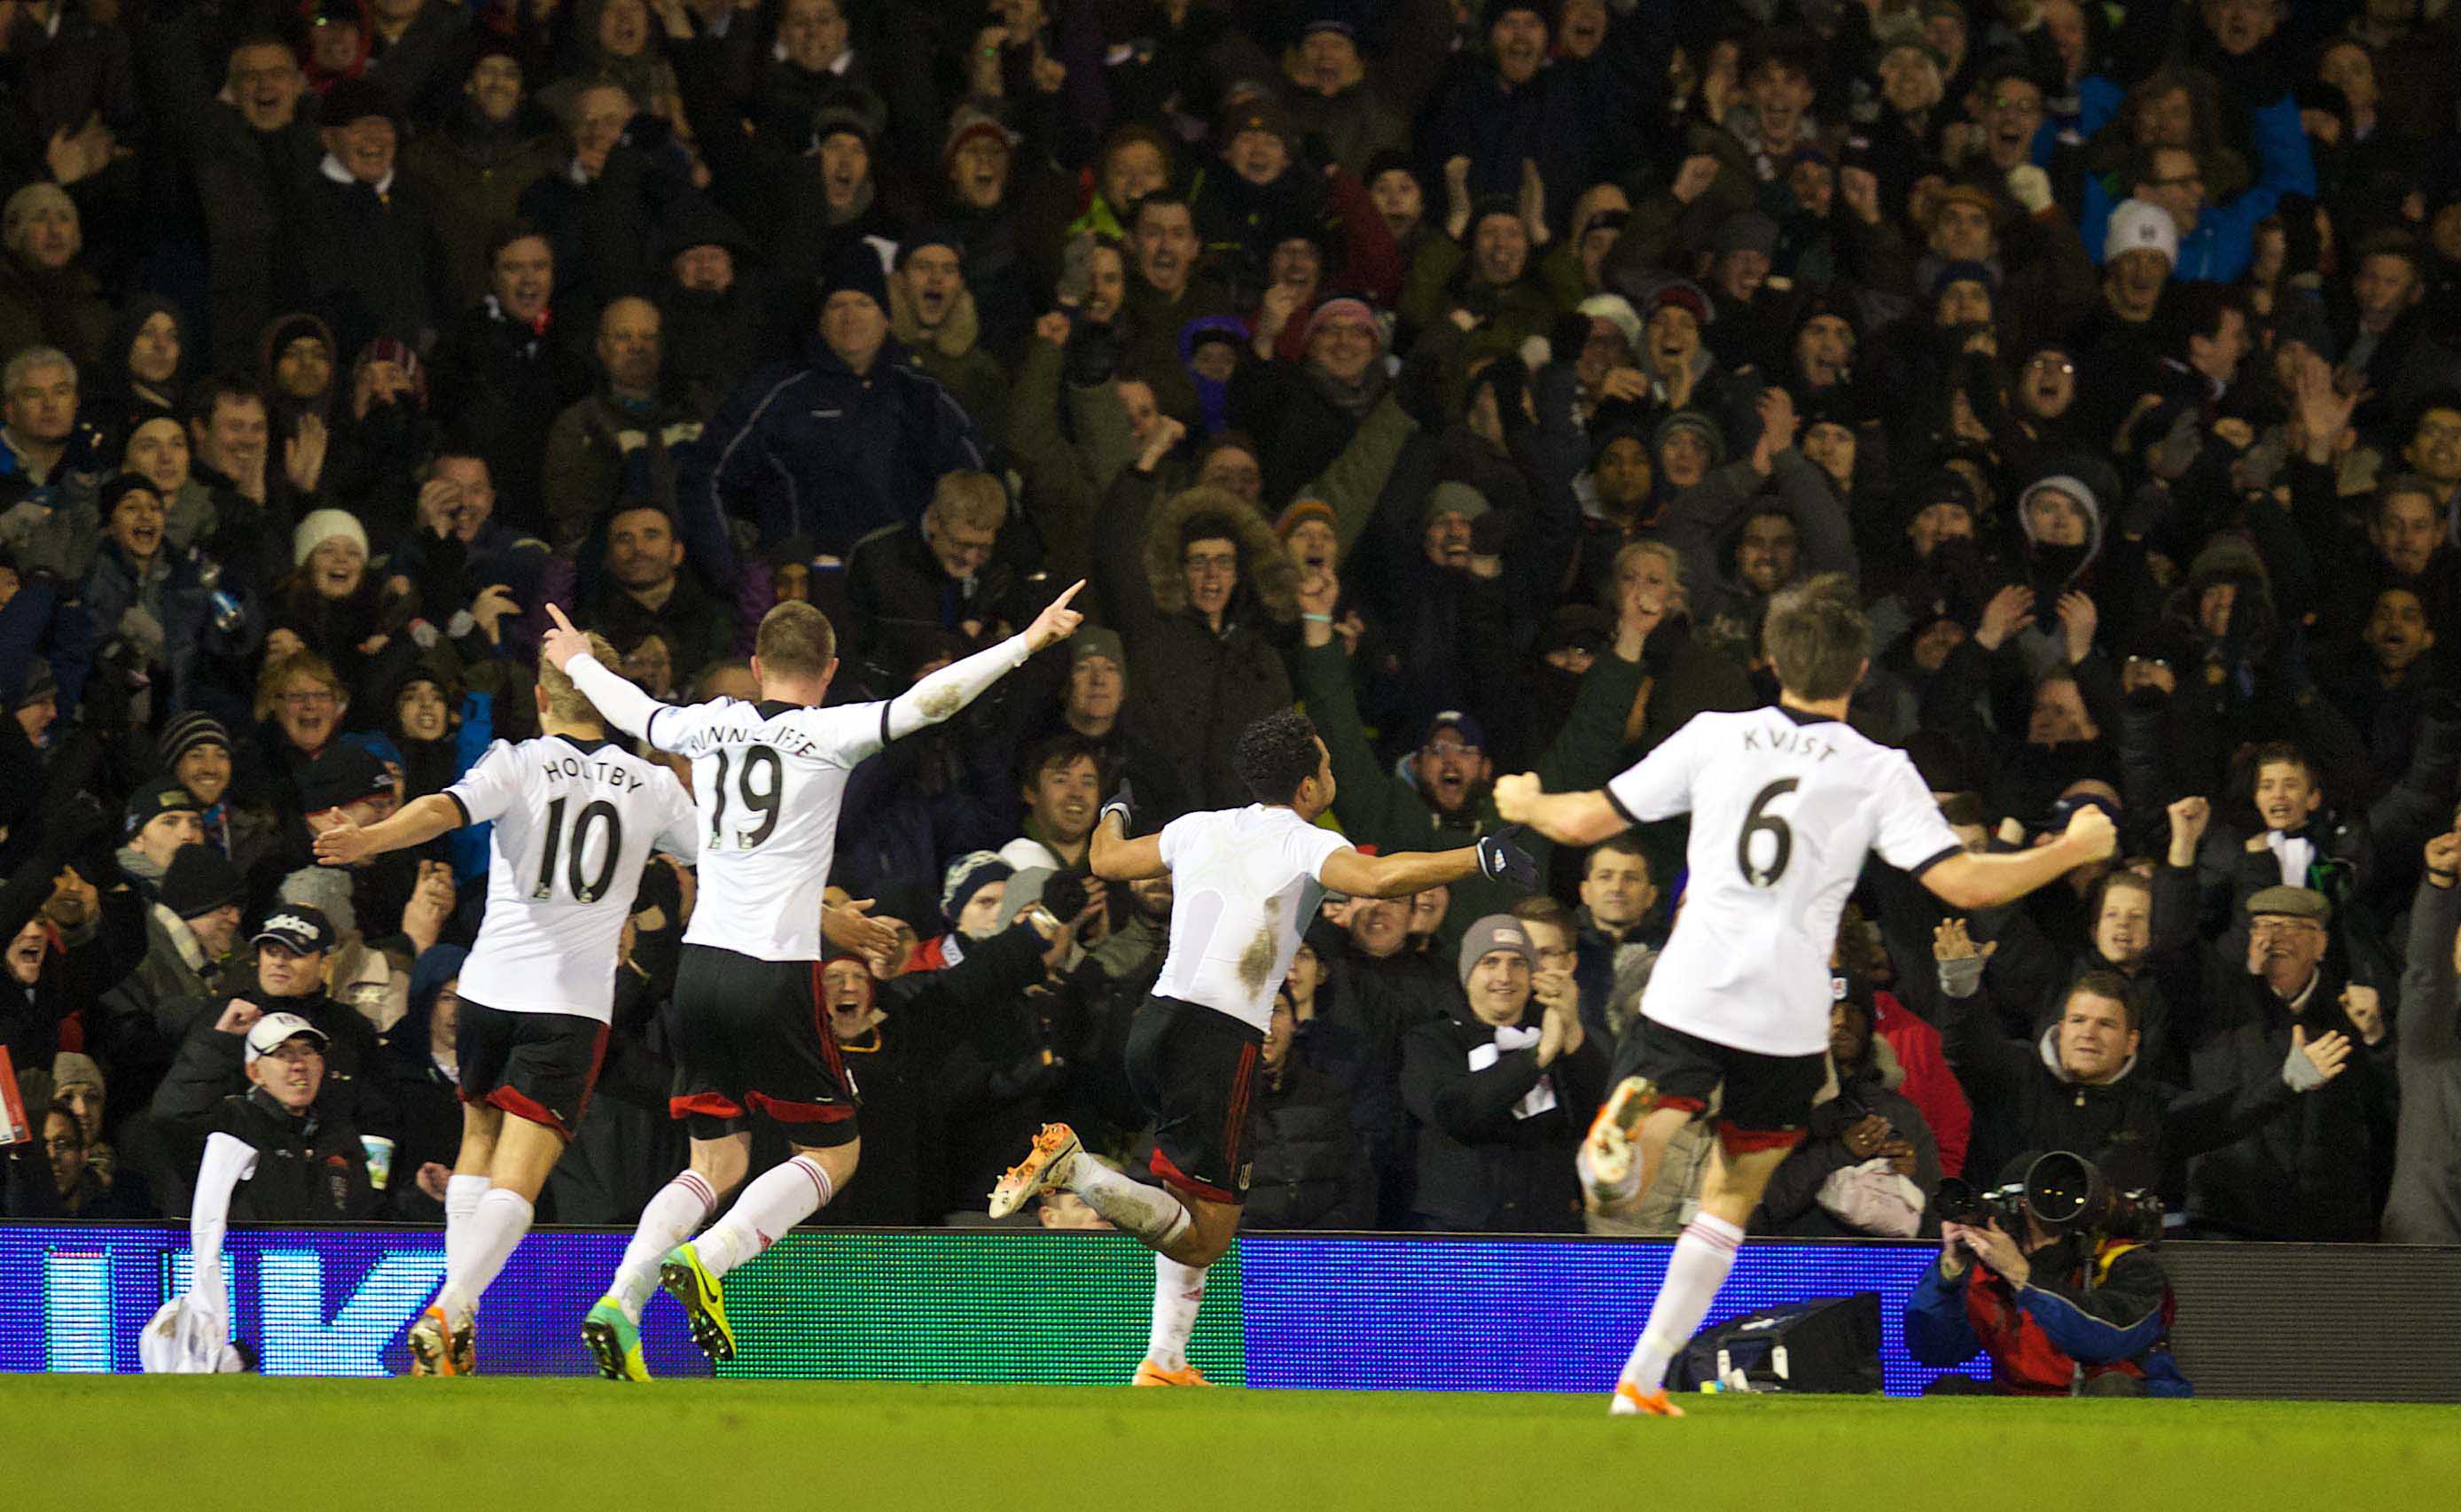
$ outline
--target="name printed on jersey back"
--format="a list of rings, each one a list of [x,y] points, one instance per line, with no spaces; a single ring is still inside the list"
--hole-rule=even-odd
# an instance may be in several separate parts
[[[834,749],[790,717],[765,717],[750,705],[739,705],[716,722],[687,734],[670,748],[686,756],[696,756],[717,748],[759,743],[788,756],[826,760]]]
[[[558,756],[548,754],[541,762],[542,773],[552,782],[570,780],[601,783],[622,792],[642,791],[650,785],[647,775],[631,766],[603,759],[575,755]]]
[[[1837,746],[1815,730],[1798,727],[1771,729],[1746,727],[1742,732],[1742,745],[1744,752],[1800,756],[1818,761],[1826,761],[1838,754]]]

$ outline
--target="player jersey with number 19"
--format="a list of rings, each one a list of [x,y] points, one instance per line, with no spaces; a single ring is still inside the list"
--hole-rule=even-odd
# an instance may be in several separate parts
[[[1645,1016],[1713,1042],[1771,1056],[1818,1054],[1829,1046],[1830,961],[1839,917],[1870,852],[1915,875],[1962,849],[1928,788],[1904,753],[1872,742],[1843,723],[1769,707],[1742,713],[1701,713],[1606,787],[1611,802],[1636,824],[1691,814],[1684,903],[1668,946],[1654,969],[1640,1006]]]
[[[610,742],[582,743],[553,735],[514,745],[498,741],[443,795],[460,806],[466,822],[492,822],[486,913],[460,978],[460,992],[472,1000],[505,1012],[556,1012],[610,1020],[618,943],[651,849],[664,849],[691,861],[697,850],[697,826],[689,796],[668,771]]]
[[[645,736],[653,747],[689,757],[701,826],[700,890],[685,941],[770,961],[815,961],[823,956],[820,919],[846,777],[854,766],[886,745],[888,704],[880,702],[826,708],[719,699],[691,707],[660,706],[649,718]]]

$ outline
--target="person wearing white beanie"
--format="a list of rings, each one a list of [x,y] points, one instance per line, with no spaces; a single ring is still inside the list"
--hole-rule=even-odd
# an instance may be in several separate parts
[[[304,566],[317,547],[332,540],[342,539],[354,545],[363,560],[371,554],[369,539],[361,522],[350,512],[336,508],[325,508],[310,512],[297,524],[293,534],[294,566]]]
[[[2114,313],[2124,320],[2138,324],[2151,319],[2164,286],[2172,277],[2179,253],[2179,227],[2169,210],[2149,201],[2130,199],[2118,205],[2108,220],[2103,251],[2105,298]]]

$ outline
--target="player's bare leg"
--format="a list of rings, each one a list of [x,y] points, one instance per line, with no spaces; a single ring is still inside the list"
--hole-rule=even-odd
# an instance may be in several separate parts
[[[1680,1238],[1646,1325],[1620,1375],[1611,1405],[1613,1413],[1681,1417],[1662,1388],[1665,1370],[1700,1327],[1726,1279],[1744,1234],[1744,1226],[1772,1175],[1789,1151],[1789,1144],[1734,1150],[1723,1134],[1713,1155],[1698,1213]]]
[[[723,1218],[696,1239],[676,1245],[659,1263],[660,1285],[684,1307],[696,1343],[714,1360],[731,1359],[735,1352],[734,1335],[724,1309],[722,1280],[728,1272],[759,1255],[799,1223],[828,1203],[856,1171],[860,1139],[845,1142],[828,1146],[793,1145],[794,1155],[749,1183]]]

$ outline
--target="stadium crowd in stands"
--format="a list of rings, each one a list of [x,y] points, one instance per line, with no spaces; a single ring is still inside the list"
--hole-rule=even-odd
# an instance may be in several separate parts
[[[890,746],[853,776],[831,880],[903,943],[827,967],[823,1005],[864,1092],[864,1171],[820,1223],[931,1225],[969,1212],[1045,1118],[1141,1161],[1121,1052],[1168,931],[1168,884],[1087,884],[1087,841],[1104,794],[1132,777],[1142,823],[1248,801],[1229,759],[1248,722],[1298,702],[1331,749],[1338,822],[1362,848],[1441,849],[1494,829],[1493,777],[1535,769],[1553,791],[1596,787],[1696,714],[1773,698],[1757,626],[1772,592],[1823,571],[1851,576],[1875,628],[1853,723],[1911,754],[1970,850],[2029,846],[2090,804],[2117,820],[2123,853],[2012,907],[1957,921],[1901,874],[1872,869],[1836,948],[1835,1087],[1755,1222],[1772,1234],[1936,1234],[1938,1182],[2063,1147],[2133,1170],[2202,1235],[2461,1244],[2461,1043],[2453,990],[2461,860],[2461,5],[2387,0],[4,0],[0,24],[0,1032],[37,1136],[2,1158],[7,1216],[103,1221],[183,1215],[200,1142],[261,1013],[294,1012],[326,1033],[326,1103],[361,1134],[346,1180],[268,1189],[244,1217],[436,1221],[454,1152],[456,978],[483,897],[484,838],[319,869],[311,835],[442,789],[496,739],[528,736],[545,605],[565,605],[658,698],[755,695],[744,654],[770,604],[805,598],[840,628],[839,698],[878,697],[1016,629],[1077,578],[1097,623],[954,719]],[[1597,1212],[1573,1164],[1681,893],[1680,825],[1541,857],[1548,895],[1475,881],[1402,902],[1333,900],[1310,930],[1262,1056],[1250,1225],[1675,1233],[1691,1215],[1708,1139],[1680,1140],[1639,1204]],[[627,939],[602,1079],[539,1218],[626,1225],[680,1162],[662,1020],[694,878],[653,859]],[[1038,901],[1066,926],[1050,943],[1016,921]]]

